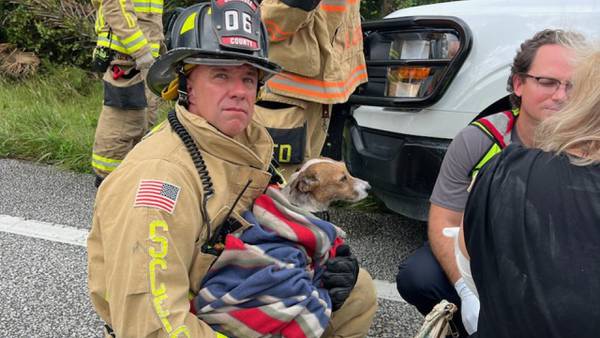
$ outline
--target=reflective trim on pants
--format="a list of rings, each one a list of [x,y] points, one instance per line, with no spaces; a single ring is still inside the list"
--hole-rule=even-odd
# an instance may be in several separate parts
[[[137,100],[143,97],[144,102],[152,103],[151,107],[142,106],[137,109],[128,109],[119,106],[130,106],[130,104],[117,104],[113,106],[104,104],[99,117],[94,140],[93,154],[98,157],[92,159],[92,167],[96,175],[103,178],[110,174],[118,165],[115,161],[122,161],[128,153],[142,138],[156,118],[156,112],[150,110],[158,108],[158,97],[152,94],[144,84],[143,80],[147,74],[147,70],[143,70],[130,79],[119,78],[115,81],[112,77],[112,72],[109,68],[104,74],[103,81],[112,87],[125,92],[132,86],[136,86]],[[115,60],[112,65],[117,64],[125,70],[129,70],[134,65],[132,60]],[[124,101],[129,102],[130,98],[125,97]]]
[[[92,153],[92,167],[96,169],[102,170],[107,172],[111,172],[115,170],[122,161],[121,159],[114,159],[103,157],[97,154]]]

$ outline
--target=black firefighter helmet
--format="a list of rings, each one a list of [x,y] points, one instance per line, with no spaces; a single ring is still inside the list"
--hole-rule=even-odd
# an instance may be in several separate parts
[[[172,82],[176,79],[184,64],[191,64],[233,66],[248,64],[255,67],[259,70],[259,80],[263,82],[273,75],[281,71],[281,67],[268,60],[268,38],[266,29],[260,18],[260,8],[257,0],[214,0],[196,4],[182,10],[173,23],[168,35],[170,50],[156,60],[149,70],[147,78],[147,85],[156,94],[160,96],[162,91],[173,86]]]

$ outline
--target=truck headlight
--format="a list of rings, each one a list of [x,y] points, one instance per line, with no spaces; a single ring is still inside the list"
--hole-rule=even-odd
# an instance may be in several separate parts
[[[365,57],[369,79],[368,83],[361,85],[351,97],[350,101],[355,104],[362,104],[411,108],[428,106],[439,100],[467,56],[471,45],[471,34],[465,23],[455,17],[435,17],[406,17],[381,20],[363,23]]]
[[[389,59],[410,62],[429,60],[444,60],[449,62],[456,54],[460,47],[460,43],[456,35],[449,33],[396,33],[389,36],[392,40],[389,53]],[[435,84],[439,82],[439,78],[442,73],[439,66],[422,66],[401,65],[397,66],[388,66],[387,71],[386,96],[393,97],[424,97],[430,94],[433,90]]]

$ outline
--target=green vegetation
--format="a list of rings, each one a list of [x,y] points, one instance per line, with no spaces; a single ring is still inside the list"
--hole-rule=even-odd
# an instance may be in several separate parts
[[[384,202],[379,199],[374,195],[371,192],[368,197],[360,201],[355,203],[343,202],[334,202],[330,207],[337,208],[349,208],[358,211],[368,213],[385,213],[392,212],[385,206]]]
[[[96,126],[102,105],[102,82],[99,76],[72,66],[58,66],[46,63],[42,66],[43,72],[34,77],[19,81],[0,77],[0,158],[11,158],[28,160],[59,166],[66,169],[84,173],[91,173],[91,154]],[[159,108],[159,121],[165,117],[170,105],[166,102]]]
[[[0,158],[10,158],[25,159],[50,164],[58,165],[64,168],[81,172],[90,172],[90,159],[94,133],[98,115],[102,102],[102,92],[101,81],[76,67],[57,67],[44,65],[46,72],[34,78],[19,82],[0,78]]]
[[[72,65],[89,69],[92,53],[96,37],[94,30],[95,13],[89,0],[2,0],[0,6],[0,43],[5,42],[13,43],[21,49],[34,53],[42,58],[46,58],[55,63]]]

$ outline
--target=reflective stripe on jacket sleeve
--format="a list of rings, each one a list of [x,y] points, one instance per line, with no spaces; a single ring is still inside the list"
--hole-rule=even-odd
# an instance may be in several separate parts
[[[148,40],[138,25],[138,21],[136,11],[136,3],[132,0],[103,0],[100,4],[96,26],[97,31],[101,28],[100,24],[105,23],[110,26],[111,32],[111,40],[108,39],[108,32],[98,32],[98,45],[107,47],[131,56],[135,58],[146,53],[151,50]],[[143,7],[146,11],[149,6]],[[141,8],[139,2],[137,5]],[[162,12],[162,4],[160,9]]]

